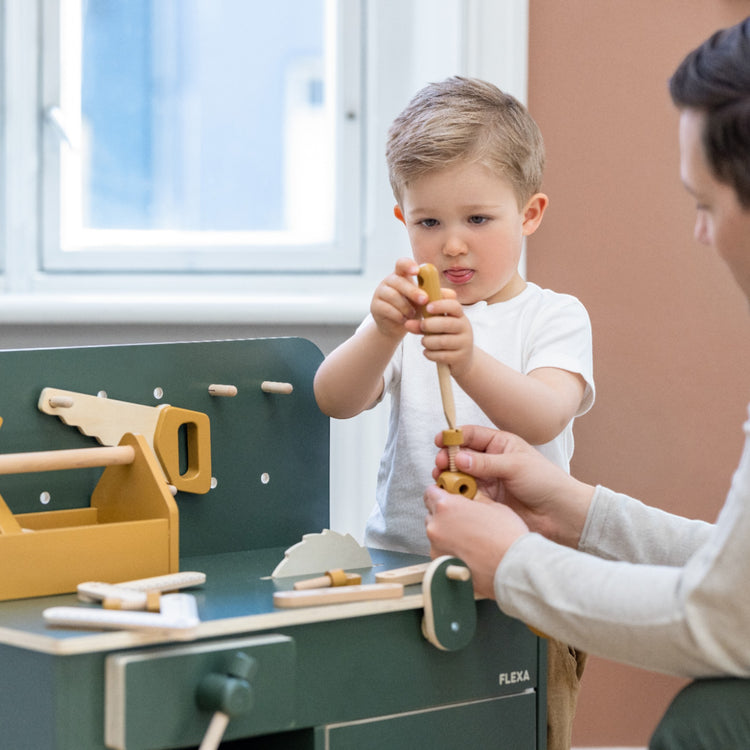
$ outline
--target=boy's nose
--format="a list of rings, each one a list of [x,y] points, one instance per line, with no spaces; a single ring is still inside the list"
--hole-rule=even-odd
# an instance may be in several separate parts
[[[457,234],[451,234],[446,239],[444,243],[443,250],[444,254],[451,256],[455,256],[463,254],[467,252],[467,246],[463,239]]]

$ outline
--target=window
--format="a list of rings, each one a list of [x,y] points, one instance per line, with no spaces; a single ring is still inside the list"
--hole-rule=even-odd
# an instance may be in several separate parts
[[[5,321],[29,323],[317,323],[356,324],[366,314],[373,288],[410,249],[402,226],[394,219],[384,157],[386,129],[417,89],[427,82],[458,73],[485,77],[524,98],[527,0],[278,0],[271,3],[255,0],[4,0],[0,5],[0,107],[0,314]]]
[[[45,132],[44,212],[55,219],[44,224],[43,270],[239,270],[272,271],[357,270],[360,257],[356,229],[360,182],[356,155],[360,147],[358,2],[349,0],[126,0],[62,0],[46,5],[45,49],[58,51],[45,57]]]

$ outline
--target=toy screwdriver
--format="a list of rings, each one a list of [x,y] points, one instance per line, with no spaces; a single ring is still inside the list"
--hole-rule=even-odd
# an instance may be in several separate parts
[[[443,444],[448,448],[449,462],[449,469],[442,472],[438,478],[437,485],[445,490],[454,494],[460,494],[472,500],[476,493],[476,480],[468,474],[457,471],[455,463],[455,456],[463,442],[462,431],[456,427],[455,405],[453,397],[450,370],[448,365],[444,363],[437,363],[438,376],[443,409],[448,425],[448,429],[443,431]],[[420,266],[417,278],[418,284],[428,295],[430,301],[442,299],[438,273],[434,265],[428,263]],[[423,310],[423,315],[428,318],[430,314]]]

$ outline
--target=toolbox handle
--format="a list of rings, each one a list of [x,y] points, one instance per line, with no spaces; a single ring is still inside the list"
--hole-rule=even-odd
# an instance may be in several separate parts
[[[10,474],[85,468],[116,465],[125,465],[133,463],[136,454],[133,446],[121,445],[120,446],[74,449],[44,451],[20,453],[0,454],[0,474]]]

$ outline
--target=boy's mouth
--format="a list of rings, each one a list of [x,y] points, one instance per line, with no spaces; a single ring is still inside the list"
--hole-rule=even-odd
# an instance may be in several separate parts
[[[443,270],[444,276],[451,284],[459,285],[468,283],[474,276],[474,270],[465,268],[451,268]]]

